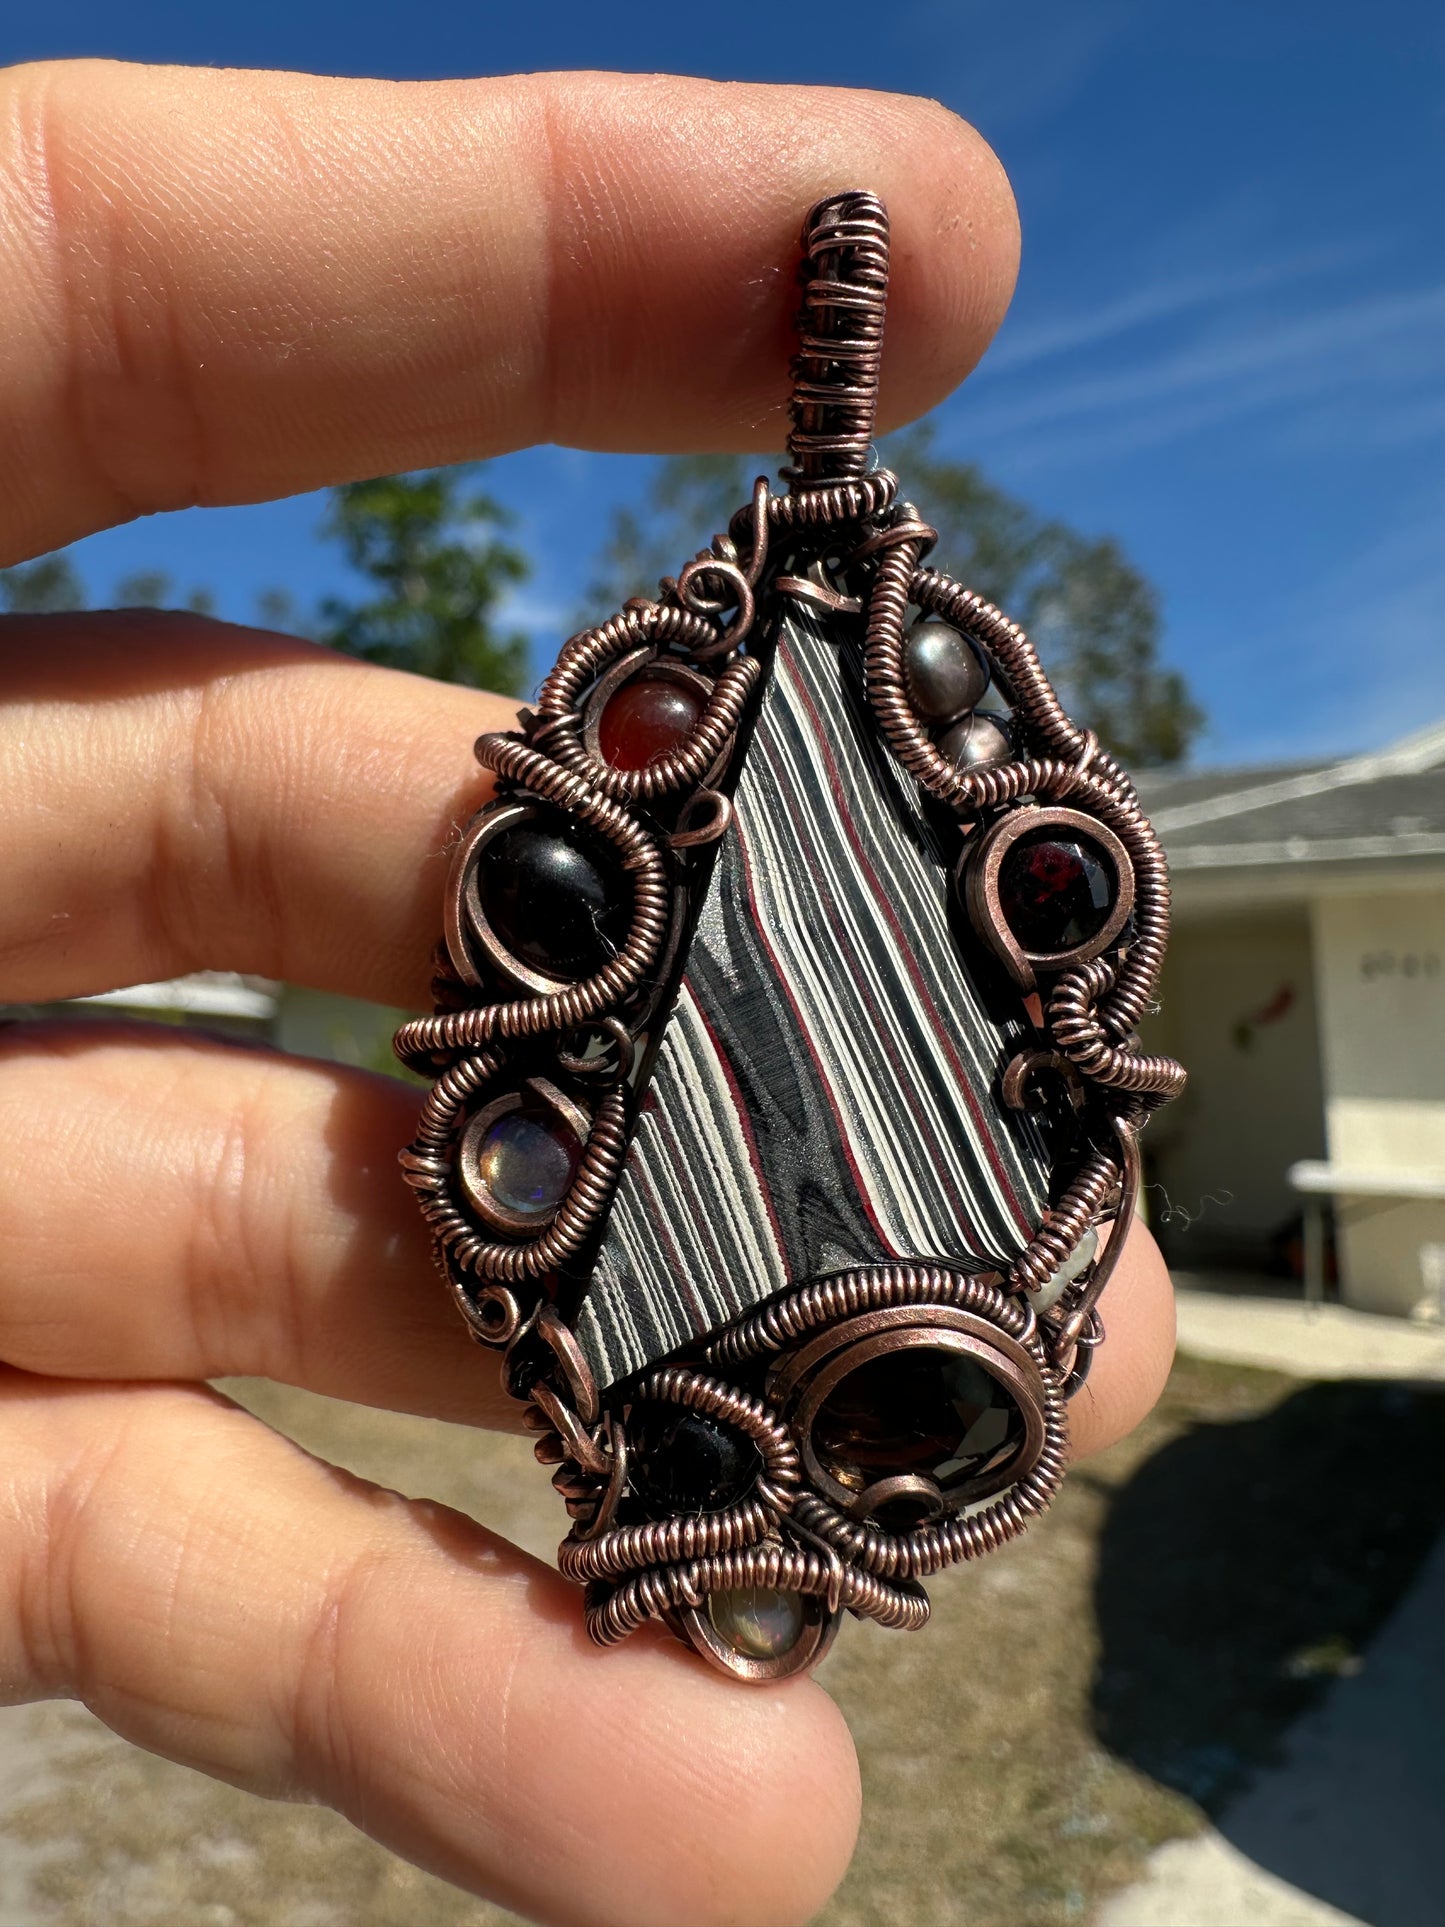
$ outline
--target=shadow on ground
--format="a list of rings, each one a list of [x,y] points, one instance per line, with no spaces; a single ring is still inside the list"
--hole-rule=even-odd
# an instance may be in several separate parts
[[[1423,1927],[1440,1919],[1435,1842],[1445,1801],[1439,1734],[1445,1729],[1445,1657],[1438,1630],[1445,1604],[1445,1558],[1429,1559],[1445,1523],[1445,1389],[1341,1381],[1301,1388],[1267,1411],[1229,1422],[1202,1422],[1166,1443],[1115,1490],[1100,1534],[1095,1595],[1100,1647],[1092,1700],[1096,1735],[1113,1753],[1202,1805],[1228,1839],[1267,1870],[1376,1927]],[[1421,1592],[1390,1618],[1424,1568]]]

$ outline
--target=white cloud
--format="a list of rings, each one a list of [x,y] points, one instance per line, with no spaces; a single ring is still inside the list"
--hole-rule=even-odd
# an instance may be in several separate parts
[[[1445,423],[1438,399],[1445,373],[1445,283],[1414,290],[1368,292],[1307,313],[1257,315],[1247,325],[1209,331],[1108,372],[1030,382],[1015,395],[996,392],[1005,384],[980,382],[949,408],[972,443],[1009,443],[1011,458],[1029,466],[1111,457],[1173,440],[1242,415],[1300,415],[1305,403],[1313,411],[1307,423],[1315,438],[1333,428],[1330,440],[1423,433]],[[1160,290],[1150,297],[1157,307],[1166,299]],[[1116,305],[1114,333],[1128,324],[1120,321]],[[1046,430],[1047,444],[1029,441]]]

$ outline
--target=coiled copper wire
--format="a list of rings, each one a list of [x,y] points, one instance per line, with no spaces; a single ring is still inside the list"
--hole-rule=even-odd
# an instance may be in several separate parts
[[[1026,1300],[1001,1292],[996,1274],[969,1274],[942,1266],[900,1263],[851,1270],[813,1283],[763,1306],[724,1331],[706,1346],[703,1356],[713,1366],[735,1365],[786,1349],[807,1333],[871,1311],[904,1306],[941,1304],[987,1316],[1015,1341],[1026,1345],[1035,1333],[1034,1315]]]
[[[776,534],[796,534],[833,528],[843,531],[881,515],[891,506],[898,492],[898,479],[890,470],[880,469],[864,477],[848,481],[820,483],[787,494],[770,496],[766,507],[769,526]],[[735,538],[752,512],[750,507],[739,510],[729,526]]]
[[[403,1159],[403,1172],[440,1247],[465,1271],[489,1280],[512,1285],[545,1275],[580,1247],[594,1221],[608,1202],[627,1147],[626,1106],[619,1091],[605,1094],[594,1112],[585,1148],[573,1182],[552,1220],[534,1238],[508,1242],[484,1234],[454,1200],[455,1167],[448,1151],[407,1152]]]
[[[890,1533],[879,1526],[848,1517],[812,1491],[801,1492],[792,1509],[797,1522],[836,1549],[851,1570],[860,1567],[873,1576],[892,1581],[924,1577],[945,1567],[990,1552],[1019,1534],[1053,1501],[1067,1468],[1067,1431],[1061,1383],[1038,1336],[1027,1342],[1039,1365],[1044,1384],[1045,1443],[1038,1459],[1027,1473],[1003,1493],[975,1511],[921,1526],[905,1534]]]
[[[850,1561],[883,1578],[920,1577],[1005,1542],[1048,1506],[1061,1481],[1066,1464],[1066,1432],[1061,1386],[1027,1299],[1001,1290],[996,1275],[961,1273],[937,1265],[899,1264],[851,1271],[814,1283],[760,1308],[709,1344],[704,1355],[713,1366],[738,1363],[791,1348],[806,1334],[867,1312],[898,1306],[948,1305],[981,1314],[1031,1353],[1044,1386],[1044,1444],[1033,1467],[1001,1496],[973,1512],[899,1536],[849,1518],[807,1489],[793,1503],[792,1516]]]
[[[537,702],[539,720],[551,726],[546,747],[557,762],[578,775],[600,793],[619,800],[646,801],[701,783],[733,736],[762,667],[756,657],[738,656],[723,665],[696,726],[682,743],[637,770],[618,769],[589,754],[582,739],[582,718],[575,704],[578,696],[613,657],[592,646],[576,648],[569,642]],[[587,646],[596,630],[576,640]]]
[[[610,1591],[599,1585],[589,1588],[585,1609],[587,1632],[598,1644],[613,1645],[644,1623],[683,1605],[701,1606],[713,1592],[755,1587],[798,1593],[825,1600],[835,1591],[842,1606],[896,1629],[915,1630],[927,1622],[930,1602],[920,1587],[889,1582],[857,1566],[839,1568],[826,1557],[771,1541],[739,1551],[641,1571]]]
[[[478,759],[500,777],[575,815],[610,841],[633,879],[633,924],[617,955],[582,982],[531,998],[469,1006],[454,1012],[411,1020],[398,1030],[394,1047],[406,1062],[426,1066],[435,1054],[480,1049],[493,1039],[575,1029],[620,1004],[658,956],[668,929],[672,895],[658,845],[626,811],[554,761],[511,736],[483,737],[477,746]]]
[[[787,1430],[765,1404],[722,1382],[678,1366],[653,1373],[636,1392],[639,1402],[676,1404],[739,1429],[755,1443],[763,1461],[763,1471],[748,1499],[715,1513],[678,1515],[662,1521],[644,1521],[585,1538],[574,1534],[559,1548],[559,1567],[567,1577],[583,1579],[611,1578],[639,1568],[729,1552],[761,1541],[791,1504],[802,1474],[797,1450]]]
[[[1017,1289],[1040,1290],[1072,1254],[1087,1230],[1099,1220],[1119,1187],[1119,1166],[1107,1153],[1091,1148],[1083,1163],[1030,1242],[1011,1267],[1008,1278]]]
[[[1106,1001],[1119,976],[1112,962],[1097,959],[1064,972],[1048,1001],[1048,1022],[1055,1040],[1084,1076],[1115,1089],[1136,1093],[1155,1103],[1174,1098],[1183,1088],[1187,1077],[1182,1066],[1168,1057],[1141,1055],[1128,1040],[1121,1044],[1111,1043],[1107,1032],[1119,1024],[1122,1014],[1117,1000]]]
[[[865,655],[868,695],[880,725],[899,760],[931,793],[958,809],[977,811],[1031,795],[1090,809],[1122,841],[1135,873],[1134,923],[1127,949],[1118,965],[1083,964],[1065,972],[1055,993],[1066,1030],[1054,1040],[1089,1081],[1164,1101],[1182,1088],[1184,1073],[1172,1060],[1141,1056],[1127,1041],[1156,989],[1168,936],[1170,893],[1164,854],[1127,778],[1095,739],[1068,720],[1024,631],[980,598],[935,571],[916,569],[921,540],[885,550],[869,598]],[[910,602],[970,632],[989,649],[1028,729],[1055,754],[1025,757],[987,770],[960,770],[941,755],[921,726],[907,697],[904,670],[904,627]]]
[[[853,191],[828,198],[811,209],[803,228],[804,288],[799,327],[799,350],[793,364],[788,477],[796,490],[861,478],[868,468],[878,395],[888,282],[889,221],[882,202],[873,194]]]

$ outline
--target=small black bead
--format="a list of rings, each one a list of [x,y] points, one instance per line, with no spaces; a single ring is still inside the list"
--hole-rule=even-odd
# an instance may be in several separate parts
[[[510,824],[484,845],[477,858],[477,894],[491,929],[504,948],[521,963],[546,974],[573,981],[593,974],[615,955],[627,938],[631,917],[631,893],[620,864],[604,842],[577,830],[560,811],[542,811]]]
[[[720,1511],[745,1496],[761,1469],[761,1457],[754,1443],[741,1433],[706,1416],[669,1406],[654,1406],[634,1414],[628,1433],[633,1455],[631,1477],[634,1488],[656,1517]]]

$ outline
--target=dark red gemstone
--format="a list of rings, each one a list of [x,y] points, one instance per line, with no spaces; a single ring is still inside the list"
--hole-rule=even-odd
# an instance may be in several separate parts
[[[1117,887],[1112,865],[1102,849],[1088,838],[1042,829],[1019,838],[1006,852],[1000,865],[998,884],[1000,908],[1010,931],[1026,953],[1042,956],[1063,952],[1089,942],[1108,922]]]
[[[857,1491],[879,1480],[906,1474],[923,1474],[947,1488],[977,1473],[1023,1439],[1023,1419],[1007,1390],[977,1359],[939,1348],[920,1347],[888,1352],[867,1361],[840,1381],[813,1420],[813,1444],[837,1479]]]
[[[640,771],[686,741],[696,727],[705,707],[701,693],[674,678],[643,674],[632,677],[613,693],[603,708],[599,724],[598,743],[602,759],[617,770]]]

